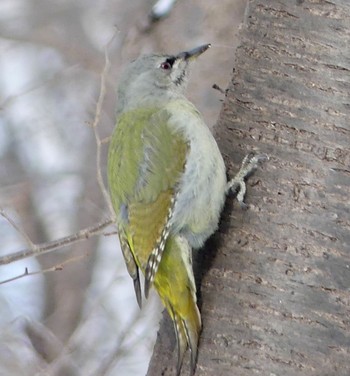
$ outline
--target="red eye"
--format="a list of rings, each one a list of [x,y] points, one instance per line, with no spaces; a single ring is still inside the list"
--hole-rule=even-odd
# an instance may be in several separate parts
[[[161,64],[161,68],[165,70],[168,70],[172,68],[171,64],[167,61],[166,61]]]

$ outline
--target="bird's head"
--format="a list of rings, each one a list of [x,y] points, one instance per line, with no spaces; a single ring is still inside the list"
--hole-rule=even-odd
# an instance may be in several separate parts
[[[164,100],[165,101],[183,95],[187,85],[190,62],[194,60],[209,48],[211,44],[206,44],[188,51],[182,52],[176,55],[159,55],[155,54],[142,56],[130,63],[123,75],[119,86],[118,93],[119,113],[125,109],[149,104],[152,105],[152,101],[157,102]]]

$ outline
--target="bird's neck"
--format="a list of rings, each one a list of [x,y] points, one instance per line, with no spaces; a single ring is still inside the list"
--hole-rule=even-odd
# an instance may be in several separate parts
[[[131,95],[126,95],[118,99],[117,111],[117,115],[121,113],[136,109],[143,108],[155,108],[153,107],[161,108],[165,106],[170,102],[181,99],[186,99],[182,93],[169,91],[164,90],[160,92],[155,93],[151,91],[143,93],[141,92]]]
[[[182,94],[176,93],[164,92],[163,95],[149,93],[144,95],[138,95],[133,97],[125,98],[117,107],[117,114],[128,111],[141,108],[161,108],[165,106],[171,102],[180,99],[186,99]]]

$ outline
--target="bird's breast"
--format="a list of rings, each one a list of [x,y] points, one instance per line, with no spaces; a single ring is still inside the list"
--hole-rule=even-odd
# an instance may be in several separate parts
[[[177,112],[170,120],[184,135],[190,146],[188,155],[186,159],[185,171],[180,181],[173,219],[173,225],[174,231],[179,231],[187,238],[192,247],[201,247],[205,241],[217,228],[222,208],[225,200],[226,180],[226,175],[224,162],[216,142],[212,134],[201,118],[196,109],[190,104],[187,111]]]

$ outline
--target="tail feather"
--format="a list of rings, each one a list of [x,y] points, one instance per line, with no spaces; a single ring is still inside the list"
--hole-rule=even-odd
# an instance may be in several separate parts
[[[191,374],[194,374],[197,358],[198,346],[199,334],[201,329],[200,316],[197,317],[200,319],[195,323],[195,327],[193,327],[193,319],[192,321],[188,320],[187,321],[183,321],[183,325],[185,330],[186,335],[187,343],[189,347],[191,356]],[[198,314],[199,315],[199,311]]]
[[[178,366],[177,368],[179,376],[183,360],[187,347],[190,351],[190,363],[191,375],[193,375],[195,370],[197,358],[199,336],[201,328],[201,321],[199,312],[197,306],[194,304],[193,310],[184,318],[180,318],[177,314],[175,317],[174,322],[180,322],[180,325],[175,324],[175,331],[177,332],[178,360]]]
[[[180,374],[183,362],[184,356],[186,352],[187,348],[187,343],[185,331],[182,320],[172,311],[173,313],[173,320],[177,343],[177,376],[181,375]]]
[[[126,235],[122,226],[119,226],[118,229],[119,238],[122,251],[129,275],[132,277],[134,284],[134,288],[138,305],[139,305],[140,309],[142,305],[142,301],[141,288],[139,274],[139,269],[133,253],[131,249],[129,241]]]
[[[194,374],[197,356],[199,334],[201,330],[201,320],[199,311],[196,302],[196,289],[193,276],[193,272],[191,260],[191,250],[187,242],[183,238],[177,237],[175,238],[168,238],[160,264],[154,281],[154,285],[157,290],[173,321],[177,340],[178,355],[177,370],[177,375],[181,375],[180,374],[185,353],[189,347],[191,356],[191,375]]]
[[[136,275],[133,279],[135,293],[137,302],[140,309],[142,308],[142,300],[141,287],[140,282],[138,268],[137,271]]]

